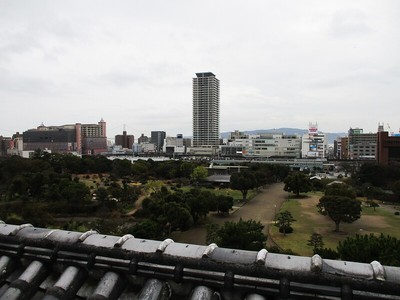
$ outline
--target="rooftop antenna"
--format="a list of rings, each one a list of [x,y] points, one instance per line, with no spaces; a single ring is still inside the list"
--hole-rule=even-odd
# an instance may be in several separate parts
[[[389,136],[393,136],[394,135],[394,131],[393,133],[389,124],[388,122],[387,125],[387,126],[389,130]]]

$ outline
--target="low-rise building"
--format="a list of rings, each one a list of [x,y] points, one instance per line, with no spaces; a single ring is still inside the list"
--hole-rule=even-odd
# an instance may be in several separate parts
[[[138,144],[140,143],[134,143],[132,146],[132,150],[134,155],[137,155],[155,153],[156,151],[156,146],[152,143],[150,143],[146,142],[148,143],[144,143]]]
[[[242,157],[244,148],[243,146],[231,145],[221,145],[220,148],[220,152],[221,156],[236,157],[234,156],[241,157]]]
[[[291,158],[300,158],[301,154],[301,137],[297,135],[286,135],[283,133],[266,133],[254,135],[247,135],[238,131],[236,131],[230,135],[227,145],[220,146],[222,156],[226,156],[233,155],[231,156],[241,155],[245,157],[264,158],[274,157]]]
[[[171,155],[176,154],[185,154],[186,152],[186,147],[184,146],[184,142],[183,135],[178,133],[176,137],[167,137],[164,139],[163,146],[163,153]]]
[[[252,152],[252,156],[263,157],[272,157],[295,158],[300,158],[301,141],[301,137],[296,135],[272,134],[262,134],[259,138],[253,139]],[[247,153],[246,156],[250,156]]]
[[[210,146],[193,147],[187,148],[187,153],[194,155],[215,156],[219,152],[219,148],[218,147],[213,145],[208,145]]]
[[[147,136],[146,136],[142,133],[140,137],[138,139],[138,144],[141,144],[150,142],[150,138]]]

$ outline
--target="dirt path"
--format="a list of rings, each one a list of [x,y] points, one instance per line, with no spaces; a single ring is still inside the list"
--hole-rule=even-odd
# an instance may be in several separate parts
[[[138,199],[135,201],[133,209],[126,213],[124,216],[133,216],[136,212],[136,211],[142,207],[143,200],[148,196],[146,195],[140,195]]]
[[[237,222],[241,218],[244,220],[252,219],[261,222],[264,226],[264,233],[268,235],[268,229],[269,225],[274,223],[275,215],[275,211],[278,212],[282,204],[287,198],[288,194],[283,190],[283,186],[282,182],[277,184],[273,184],[262,190],[263,191],[241,207],[234,207],[233,211],[229,216],[223,217],[217,215],[211,214],[208,219],[209,223],[222,224],[227,221],[232,221]],[[206,244],[206,230],[205,225],[193,228],[185,232],[174,232],[171,237],[174,241],[179,242],[195,244]],[[270,239],[267,242],[267,246],[273,245]]]

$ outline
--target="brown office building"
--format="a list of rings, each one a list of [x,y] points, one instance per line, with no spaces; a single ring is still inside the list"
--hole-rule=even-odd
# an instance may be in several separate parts
[[[344,137],[342,138],[341,139],[341,145],[339,159],[341,159],[345,160],[349,159],[349,139],[348,137]]]
[[[398,135],[393,136],[389,136],[388,132],[384,131],[378,132],[377,147],[377,163],[387,165],[396,163],[400,165],[400,136]]]
[[[75,153],[85,155],[95,155],[103,153],[107,151],[106,123],[102,118],[101,121],[96,124],[83,124],[79,123],[67,125],[55,126],[47,126],[41,125],[35,129],[30,129],[24,132],[23,133],[23,151],[34,151],[38,149],[46,149],[50,150],[54,153]]]
[[[134,135],[127,135],[127,132],[125,131],[124,130],[122,135],[116,135],[115,138],[115,145],[123,146],[121,147],[123,148],[132,149],[132,146],[134,142]]]

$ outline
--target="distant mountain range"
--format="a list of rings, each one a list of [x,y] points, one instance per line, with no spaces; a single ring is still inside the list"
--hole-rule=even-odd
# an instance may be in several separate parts
[[[288,135],[296,134],[301,136],[309,131],[305,129],[293,128],[275,128],[273,129],[263,129],[247,131],[243,132],[247,134],[252,134],[273,133],[282,133]],[[338,137],[343,137],[348,136],[346,132],[331,133],[323,132],[327,134],[328,138],[328,144],[333,144],[335,139]],[[225,132],[221,133],[221,138],[228,138],[231,132]]]

